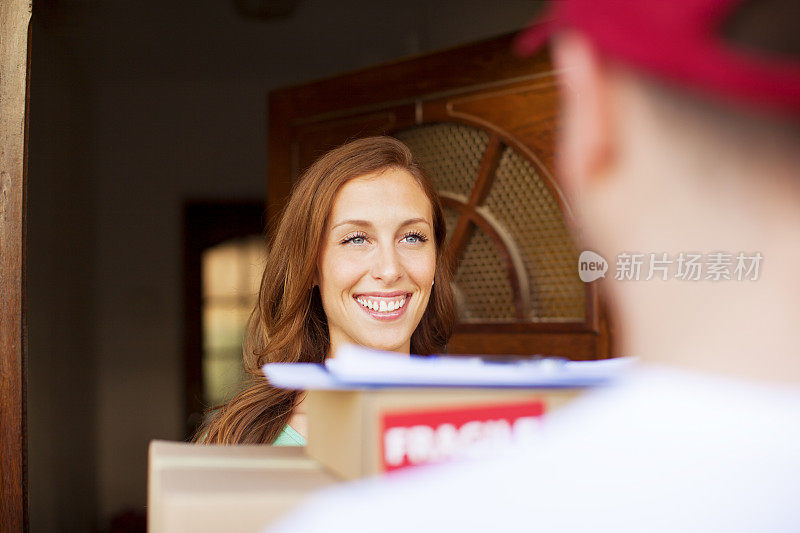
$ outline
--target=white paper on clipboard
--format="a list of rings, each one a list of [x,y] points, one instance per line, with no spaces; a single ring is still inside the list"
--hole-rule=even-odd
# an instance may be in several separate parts
[[[304,363],[273,363],[264,365],[263,371],[274,386],[290,389],[339,389],[397,387],[583,387],[605,384],[623,375],[636,361],[631,357],[593,361],[572,361],[556,358],[524,359],[503,362],[476,356],[414,356],[373,350],[353,345],[345,345],[323,365]]]

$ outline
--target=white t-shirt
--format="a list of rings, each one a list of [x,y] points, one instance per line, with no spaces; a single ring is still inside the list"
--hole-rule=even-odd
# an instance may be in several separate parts
[[[311,499],[272,531],[283,533],[312,532],[446,532],[571,531],[658,532],[665,531],[732,532],[800,531],[800,389],[775,387],[654,367],[637,370],[621,382],[590,394],[547,418],[539,438],[531,444],[508,449],[495,458],[409,470],[387,477],[338,486]]]

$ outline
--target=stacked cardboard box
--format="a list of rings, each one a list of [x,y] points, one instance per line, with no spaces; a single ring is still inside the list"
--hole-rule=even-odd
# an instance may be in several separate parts
[[[379,474],[399,468],[447,460],[478,444],[501,450],[497,445],[522,438],[537,430],[540,417],[567,403],[581,393],[581,389],[392,388],[388,389],[310,390],[305,400],[309,430],[308,447],[277,447],[258,445],[226,446],[199,446],[194,444],[160,441],[151,441],[149,453],[148,500],[148,529],[151,533],[212,532],[257,532],[281,517],[317,490],[339,482]]]
[[[335,474],[347,479],[355,479],[409,466],[446,460],[479,447],[501,449],[497,444],[523,439],[537,430],[539,417],[565,404],[579,395],[583,389],[567,388],[535,389],[471,388],[399,388],[395,389],[331,390],[311,390],[305,399],[309,432],[307,453]]]
[[[149,533],[258,532],[300,503],[309,493],[340,481],[337,477],[330,474],[316,461],[307,457],[302,448],[262,446],[201,446],[179,442],[151,441],[149,449],[148,497],[148,529]]]

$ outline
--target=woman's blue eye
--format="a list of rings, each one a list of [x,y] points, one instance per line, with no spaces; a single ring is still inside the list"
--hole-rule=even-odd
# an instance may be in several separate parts
[[[349,237],[344,238],[341,242],[342,245],[347,244],[362,245],[367,243],[366,236],[362,235],[354,235]]]
[[[412,234],[405,235],[403,239],[406,242],[410,244],[416,244],[421,242],[425,242],[427,239],[420,234],[414,233],[410,233]]]

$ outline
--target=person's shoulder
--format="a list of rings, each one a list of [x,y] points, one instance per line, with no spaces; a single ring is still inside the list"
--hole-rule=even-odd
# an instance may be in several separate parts
[[[287,424],[272,445],[275,446],[306,446],[307,442],[305,438],[296,431],[290,426]]]
[[[765,451],[774,444],[774,437],[780,435],[787,439],[800,439],[800,389],[657,366],[643,366],[615,385],[599,389],[551,416],[546,422],[547,428],[539,445],[544,448],[581,450],[595,439],[609,443],[611,458],[616,455],[613,450],[628,449],[640,445],[652,455],[661,452],[671,455],[702,455],[702,451],[694,448],[701,441],[704,448],[719,446],[720,450],[733,450],[744,446],[746,442],[761,441]],[[623,454],[619,460],[628,460]]]

